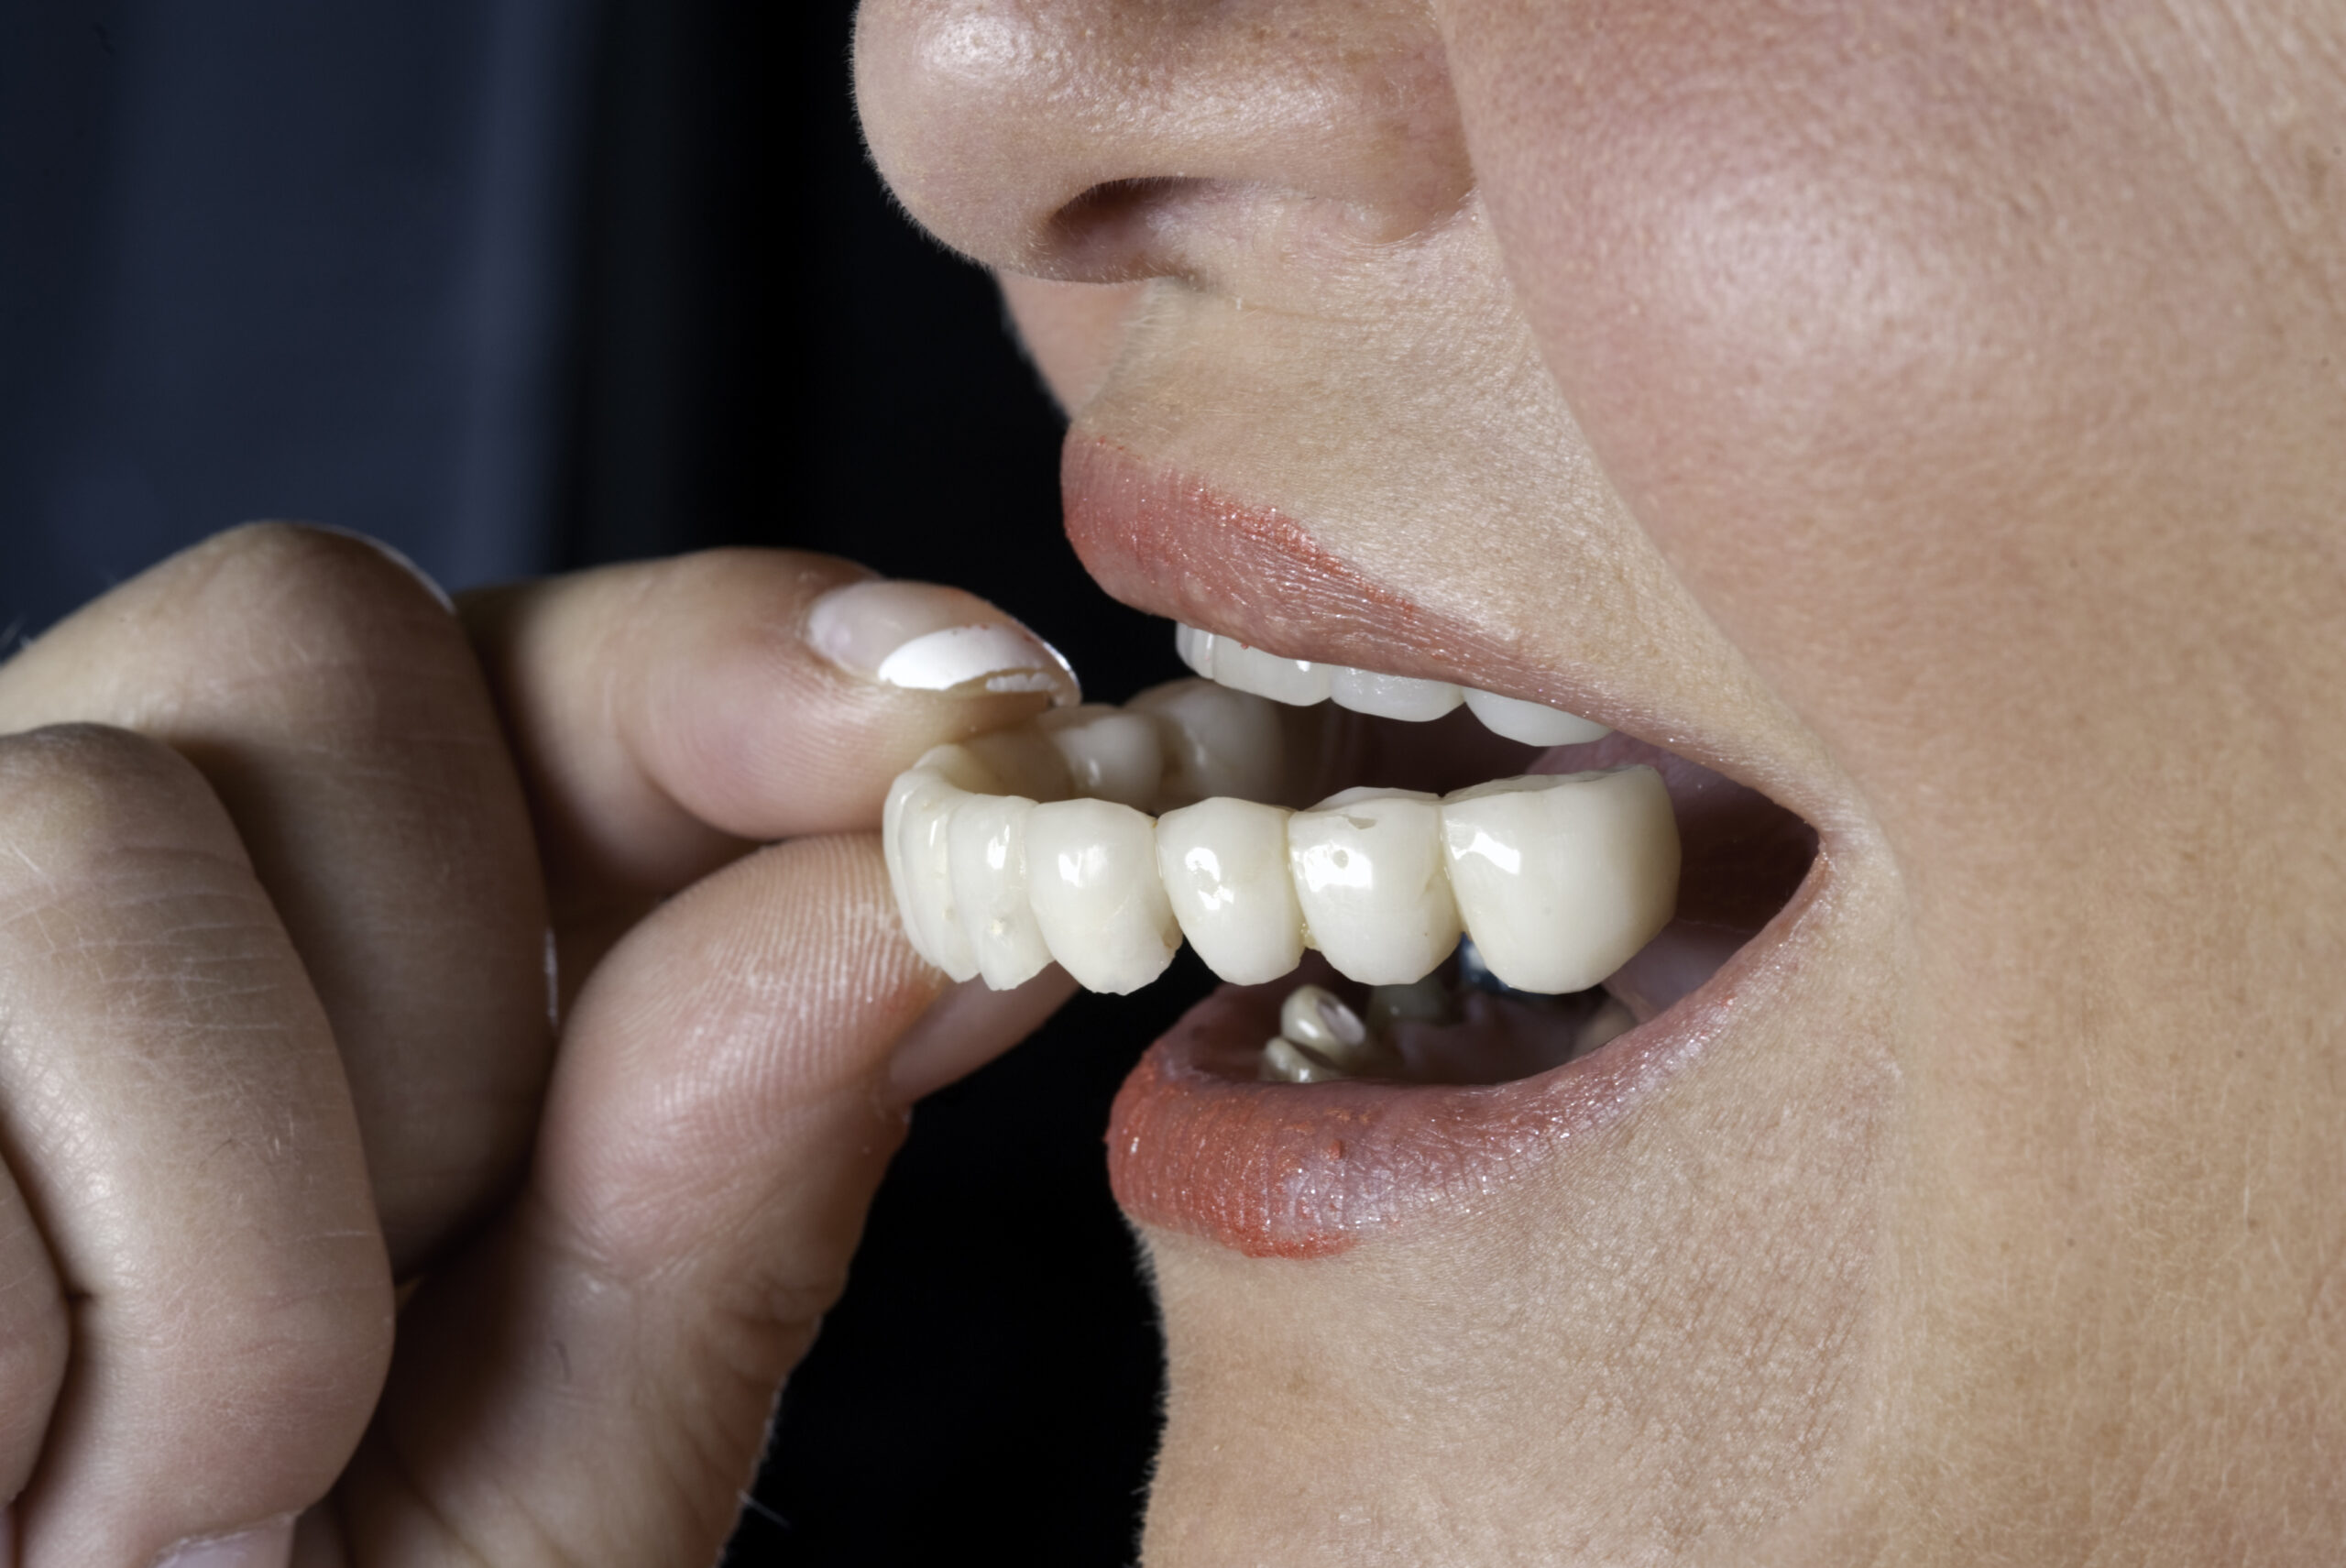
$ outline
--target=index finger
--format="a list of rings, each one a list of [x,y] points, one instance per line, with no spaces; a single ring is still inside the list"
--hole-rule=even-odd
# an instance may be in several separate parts
[[[1054,649],[1000,609],[959,589],[881,578],[838,558],[786,551],[728,550],[495,589],[468,596],[461,606],[515,745],[532,805],[558,917],[576,921],[678,891],[759,841],[877,827],[888,783],[931,746],[1019,722],[1079,695],[1072,672]]]

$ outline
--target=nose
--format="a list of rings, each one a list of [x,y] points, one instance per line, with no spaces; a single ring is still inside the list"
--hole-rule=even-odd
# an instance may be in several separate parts
[[[863,0],[856,28],[856,93],[869,146],[880,170],[914,217],[952,247],[992,267],[1048,278],[1101,283],[1194,270],[1217,239],[1261,238],[1272,212],[1342,229],[1371,243],[1402,238],[1456,211],[1473,184],[1439,35],[1427,0]]]

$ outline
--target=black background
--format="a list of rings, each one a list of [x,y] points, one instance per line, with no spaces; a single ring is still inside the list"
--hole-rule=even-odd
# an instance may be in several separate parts
[[[1058,530],[1058,416],[1007,336],[990,280],[920,236],[891,207],[862,155],[849,99],[847,0],[414,0],[344,8],[295,0],[115,4],[0,0],[0,628],[21,636],[204,532],[251,516],[307,516],[390,538],[450,585],[725,543],[793,544],[973,588],[1052,637],[1108,700],[1177,673],[1166,628],[1112,604],[1081,574]],[[990,1546],[1034,1563],[1113,1564],[1130,1560],[1161,1376],[1152,1311],[1105,1183],[1101,1139],[1110,1097],[1139,1050],[1203,985],[1188,958],[1138,999],[1080,998],[1029,1045],[926,1103],[877,1202],[847,1294],[787,1390],[769,1460],[728,1563],[814,1564],[955,1561]]]

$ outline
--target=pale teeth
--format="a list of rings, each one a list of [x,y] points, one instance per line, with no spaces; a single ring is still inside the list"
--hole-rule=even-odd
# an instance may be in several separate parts
[[[1327,699],[1331,694],[1329,664],[1283,658],[1226,638],[1199,632],[1200,641],[1184,657],[1204,663],[1211,680],[1220,685],[1294,706],[1309,706]]]
[[[951,745],[934,748],[894,781],[883,808],[882,849],[910,939],[923,956],[959,981],[971,978],[979,971],[974,951],[956,916],[951,880],[948,829],[952,812],[966,800],[999,790],[1000,779],[966,748]]]
[[[1155,806],[1164,769],[1164,751],[1157,724],[1145,715],[1102,705],[1087,705],[1044,713],[1036,723],[1057,751],[1068,774],[1068,795],[1108,800],[1145,810]]]
[[[1486,729],[1502,737],[1541,748],[1594,741],[1612,732],[1607,727],[1548,706],[1469,688],[1464,692],[1464,702]]]
[[[1287,865],[1287,811],[1271,806],[1231,798],[1211,798],[1166,814],[1157,820],[1156,843],[1158,870],[1175,916],[1192,947],[1216,975],[1237,984],[1260,983],[1289,972],[1301,959],[1304,923]]]
[[[1421,722],[1438,718],[1457,707],[1463,699],[1463,688],[1446,682],[1380,674],[1342,666],[1329,666],[1329,694],[1337,706],[1364,714],[1404,721]]]
[[[1264,1046],[1257,1076],[1261,1080],[1302,1083],[1343,1080],[1350,1077],[1348,1073],[1314,1058],[1285,1036],[1275,1036]]]
[[[1325,1059],[1342,1066],[1367,1042],[1367,1030],[1362,1020],[1346,1003],[1321,986],[1308,984],[1297,987],[1281,1003],[1280,1036],[1306,1047]]]
[[[1465,925],[1490,971],[1506,984],[1532,992],[1565,992],[1587,989],[1616,970],[1666,925],[1674,906],[1680,850],[1666,789],[1655,770],[1640,765],[1606,773],[1533,776],[1498,781],[1456,792],[1440,805],[1441,833],[1449,878]]]
[[[1123,711],[1095,707],[1059,710],[1025,727],[932,750],[892,785],[883,814],[883,850],[911,942],[957,981],[981,974],[996,989],[1018,985],[1055,958],[1089,989],[1127,992],[1157,977],[1185,934],[1214,971],[1237,983],[1261,983],[1293,970],[1305,947],[1319,947],[1341,973],[1372,987],[1371,1047],[1398,1022],[1453,1016],[1444,987],[1421,984],[1469,930],[1492,977],[1535,993],[1582,991],[1608,976],[1661,929],[1672,913],[1679,851],[1668,795],[1653,769],[1496,781],[1446,797],[1367,787],[1344,791],[1299,814],[1277,806],[1291,749],[1307,777],[1326,740],[1312,715],[1200,679],[1156,687]],[[1308,1039],[1308,1048],[1354,1073],[1380,1069]]]
[[[1310,811],[1298,813],[1289,821],[1289,861],[1310,939],[1345,977],[1371,985],[1411,982],[1431,971],[1455,947],[1462,926],[1443,868],[1440,806],[1434,795],[1358,788],[1340,793]]]
[[[1176,652],[1198,675],[1229,687],[1302,707],[1328,698],[1340,707],[1368,715],[1408,721],[1427,721],[1442,717],[1464,702],[1487,729],[1505,738],[1543,748],[1592,741],[1612,732],[1604,725],[1540,704],[1429,679],[1387,674],[1338,664],[1281,658],[1228,638],[1176,623]]]
[[[1171,682],[1141,693],[1127,706],[1157,722],[1166,766],[1158,797],[1161,806],[1175,806],[1222,795],[1262,802],[1278,799],[1283,777],[1282,734],[1277,709],[1264,700],[1204,680]]]
[[[1030,906],[1026,859],[1026,825],[1036,803],[1018,795],[967,795],[951,810],[948,830],[949,873],[952,902],[959,925],[972,950],[979,972],[992,990],[1008,990],[1025,982],[1050,962],[1052,956]]]
[[[1051,954],[1084,988],[1124,994],[1154,981],[1168,964],[1181,939],[1157,871],[1154,824],[1145,814],[1113,802],[1077,799],[1036,806],[1026,820],[1026,852],[1031,908]]]

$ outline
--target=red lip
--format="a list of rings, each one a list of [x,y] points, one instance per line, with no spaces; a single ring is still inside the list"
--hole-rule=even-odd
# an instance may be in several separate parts
[[[1277,1002],[1294,981],[1218,991],[1151,1047],[1118,1093],[1107,1141],[1114,1196],[1135,1222],[1203,1237],[1252,1256],[1322,1256],[1428,1212],[1459,1212],[1528,1168],[1622,1120],[1731,1029],[1740,1012],[1783,978],[1788,937],[1818,905],[1830,880],[1828,857],[1820,852],[1797,896],[1694,993],[1595,1053],[1531,1079],[1469,1087],[1351,1082],[1303,1086],[1254,1081],[1255,1052],[1277,1029]],[[1068,532],[1088,570],[1118,598],[1278,651],[1462,681],[1589,712],[1557,675],[1357,575],[1275,509],[1233,505],[1203,486],[1153,468],[1114,444],[1071,433],[1062,463]]]

